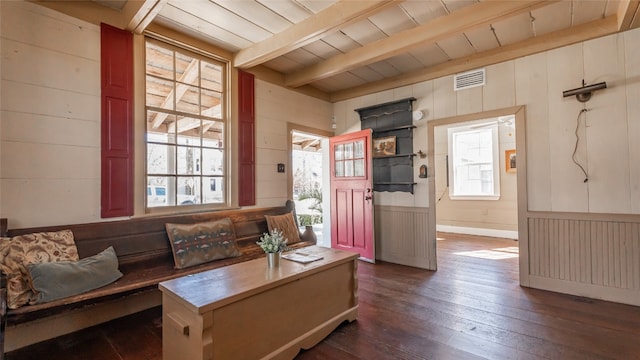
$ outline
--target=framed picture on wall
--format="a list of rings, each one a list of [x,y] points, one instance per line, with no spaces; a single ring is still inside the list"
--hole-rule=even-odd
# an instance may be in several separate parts
[[[515,172],[516,170],[516,152],[515,148],[510,150],[506,150],[505,153],[505,162],[506,172]]]
[[[381,157],[395,155],[396,153],[396,136],[387,136],[389,137],[377,138],[372,139],[373,145],[373,157]]]

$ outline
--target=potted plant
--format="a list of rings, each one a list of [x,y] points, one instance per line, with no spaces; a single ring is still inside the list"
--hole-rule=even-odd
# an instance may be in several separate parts
[[[260,237],[260,241],[256,242],[263,250],[267,255],[267,259],[268,267],[275,267],[279,266],[279,262],[281,253],[287,249],[287,239],[284,238],[281,231],[276,230],[278,229],[274,229],[268,233],[264,233],[262,237]]]

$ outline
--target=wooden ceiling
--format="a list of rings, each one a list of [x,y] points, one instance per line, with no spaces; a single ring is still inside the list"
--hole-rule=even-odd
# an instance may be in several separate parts
[[[561,1],[505,0],[376,0],[364,1],[342,0],[143,0],[116,1],[109,9],[110,0],[96,0],[93,4],[109,11],[120,5],[119,14],[110,14],[115,25],[141,33],[159,26],[180,32],[227,51],[233,56],[233,65],[254,73],[259,77],[331,101],[336,101],[465,71],[503,61],[640,26],[639,0],[565,0]],[[78,10],[80,1],[33,0],[46,6],[95,22],[99,15],[84,15]]]

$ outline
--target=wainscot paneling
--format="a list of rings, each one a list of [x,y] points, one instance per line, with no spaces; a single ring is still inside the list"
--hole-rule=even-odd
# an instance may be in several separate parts
[[[568,213],[530,213],[528,220],[529,267],[531,283],[533,287],[556,291],[569,292],[575,294],[636,305],[640,304],[640,217],[636,216],[615,217],[611,215]]]
[[[386,206],[375,206],[375,225],[376,259],[389,262],[432,270],[436,270],[435,253],[435,241],[430,241],[429,236],[436,232],[429,229],[429,208],[421,207]]]

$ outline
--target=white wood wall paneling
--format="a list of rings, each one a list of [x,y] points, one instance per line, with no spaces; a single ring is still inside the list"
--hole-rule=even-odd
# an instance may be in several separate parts
[[[640,81],[634,81],[629,79],[640,79],[640,45],[640,31],[635,31],[624,32],[621,37],[624,39],[625,57],[626,85],[626,104],[628,124],[629,164],[631,213],[640,213],[640,140],[640,121],[637,121],[637,115],[632,114],[640,114]],[[634,116],[636,120],[633,120]]]
[[[541,53],[515,60],[515,91],[517,104],[526,104],[526,123],[528,164],[527,179],[528,205],[530,210],[544,210],[551,209],[551,179],[549,175],[551,170],[550,133],[550,125],[548,103],[548,95],[547,53]]]
[[[433,80],[434,86],[434,106],[433,110],[435,119],[450,117],[456,115],[457,107],[457,97],[455,92],[453,89],[453,76],[447,76]]]
[[[575,143],[574,133],[576,125],[576,118],[583,105],[574,98],[562,98],[562,91],[580,86],[583,78],[582,49],[582,43],[554,50],[547,53],[549,118],[550,124],[550,158],[555,160],[551,162],[551,195],[553,211],[588,211],[588,184],[583,183],[584,175],[571,159]],[[581,138],[576,156],[584,165],[587,171],[589,171],[586,161],[586,132],[583,125],[579,132]]]
[[[515,69],[515,65],[514,61],[509,61],[486,67],[486,85],[480,88],[482,90],[483,110],[490,110],[511,107],[516,105],[515,96],[516,98]]]
[[[456,114],[459,115],[482,112],[483,100],[483,87],[476,87],[457,91],[455,92],[457,97],[457,109]]]
[[[584,44],[584,52],[585,80],[590,84],[606,81],[609,88],[593,93],[591,100],[587,102],[586,106],[589,110],[586,114],[586,139],[589,173],[590,179],[588,183],[589,191],[589,210],[593,212],[612,213],[628,213],[631,208],[630,200],[629,171],[630,165],[627,139],[628,129],[628,122],[633,120],[628,118],[625,103],[625,81],[624,42],[621,36],[615,35],[593,40]]]
[[[99,60],[100,42],[94,40],[99,34],[98,27],[66,15],[52,11],[38,5],[23,1],[2,1],[3,12],[2,17],[2,38],[14,40],[22,43],[88,59]]]

